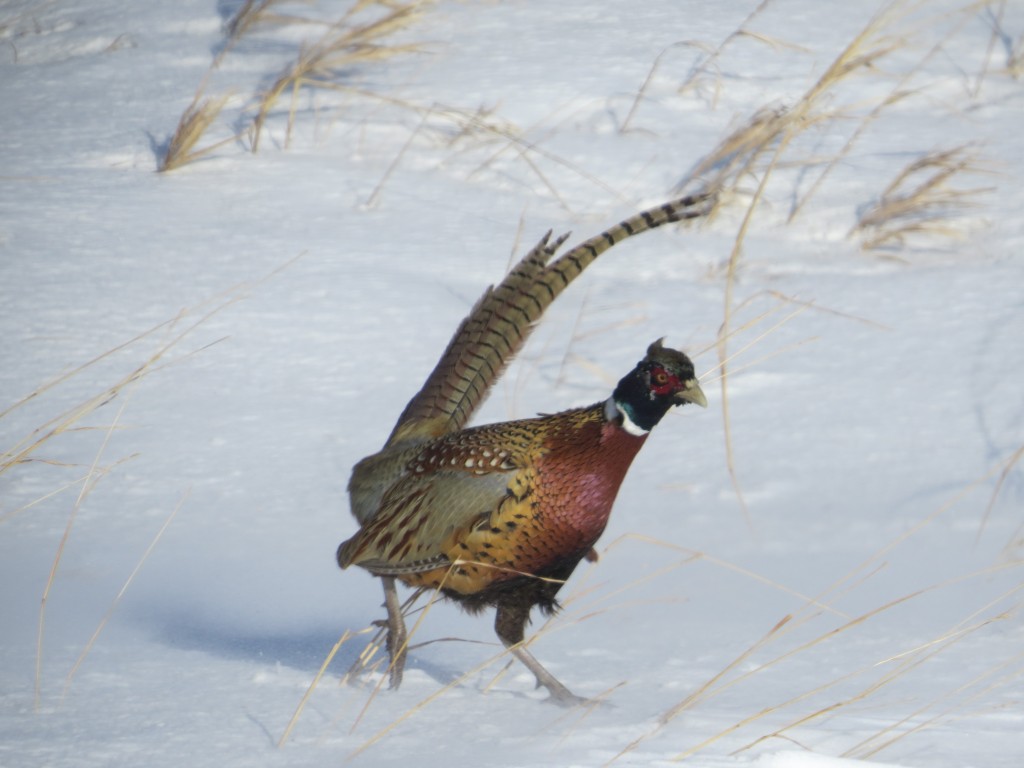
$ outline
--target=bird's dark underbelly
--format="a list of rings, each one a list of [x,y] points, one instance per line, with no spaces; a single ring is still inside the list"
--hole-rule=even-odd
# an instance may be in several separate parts
[[[441,591],[445,596],[458,602],[466,611],[477,612],[491,606],[506,605],[537,606],[544,614],[550,614],[558,608],[556,595],[589,550],[589,547],[560,557],[536,575],[519,574],[491,581],[479,591],[467,594],[442,587]]]

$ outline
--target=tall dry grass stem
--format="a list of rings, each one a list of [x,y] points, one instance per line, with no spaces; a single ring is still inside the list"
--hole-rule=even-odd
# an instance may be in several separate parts
[[[103,438],[86,473],[76,484],[80,486],[57,547],[41,597],[36,636],[36,655],[34,669],[34,708],[38,710],[41,702],[43,671],[43,657],[48,601],[56,582],[61,563],[80,509],[100,479],[124,459],[106,468],[101,464],[112,435],[117,430],[134,389],[142,380],[167,366],[179,363],[223,340],[217,339],[174,359],[169,359],[172,352],[209,320],[241,299],[251,285],[243,284],[222,294],[214,301],[180,312],[171,320],[163,322],[83,364],[37,389],[0,413],[0,419],[82,373],[115,354],[126,351],[160,331],[167,331],[171,337],[159,342],[156,351],[147,354],[143,361],[114,383],[38,427],[0,454],[0,474],[25,463],[51,441],[78,429],[77,425],[104,406],[120,398],[119,409],[109,425],[103,429]],[[91,640],[68,678],[67,685],[71,682],[75,671],[93,646]],[[268,280],[300,257],[295,257],[254,284]],[[93,641],[105,624],[104,619],[94,636]],[[185,320],[192,320],[183,328],[179,327]]]
[[[619,133],[625,133],[631,130],[631,125],[651,86],[665,56],[676,48],[692,48],[704,54],[693,66],[682,84],[678,86],[677,92],[682,95],[693,89],[700,90],[706,87],[705,83],[709,82],[712,95],[708,100],[713,109],[716,105],[721,89],[721,77],[717,65],[717,61],[731,44],[738,39],[748,37],[759,40],[767,39],[751,30],[751,23],[765,10],[772,0],[763,0],[748,15],[740,25],[715,48],[696,40],[687,40],[674,43],[661,51],[655,59],[644,80],[636,93],[629,109],[619,128]]]
[[[183,495],[178,503],[165,520],[136,565],[115,597],[90,638],[87,642],[66,678],[61,700],[65,699],[69,691],[76,673],[87,657],[131,584],[173,520],[184,504],[190,493],[190,488]]]
[[[220,114],[230,97],[226,95],[204,98],[199,91],[183,113],[159,164],[158,172],[168,172],[194,162],[211,153],[228,142],[235,140],[238,136],[231,136],[197,150],[198,143]]]
[[[110,426],[106,431],[102,442],[95,456],[70,513],[56,551],[41,598],[37,629],[34,695],[34,705],[37,711],[41,703],[43,645],[45,637],[46,613],[48,599],[55,582],[59,567],[78,513],[84,501],[95,486],[97,477],[96,469],[105,451],[115,427],[119,423],[130,397],[130,390],[125,393],[116,416]]]
[[[747,671],[738,671],[758,652],[782,640],[820,614],[822,605],[831,606],[843,590],[882,571],[884,556],[930,525],[999,473],[1001,465],[993,468],[959,490],[908,530],[896,537],[796,611],[785,615],[766,633],[715,674],[663,714],[656,726],[633,740],[605,765],[611,765],[657,734],[681,714],[739,684],[846,633],[896,608],[964,582],[989,578],[995,571],[1021,568],[1024,563],[1014,562],[982,569],[914,590],[852,617],[840,624],[782,651],[769,660],[752,664]],[[857,694],[801,716],[783,728],[754,740],[736,752],[748,749],[763,741],[864,700],[970,634],[996,621],[1002,621],[1021,611],[1020,601],[1006,609],[1000,605],[1024,591],[1024,583],[1013,587],[970,614],[934,639],[897,654],[892,654],[799,693],[773,706],[760,709],[723,730],[708,736],[675,757],[680,760],[696,755],[711,745],[753,723],[861,676],[873,674],[884,667],[895,665],[872,680]]]
[[[346,629],[340,638],[331,648],[309,686],[297,705],[293,714],[277,743],[278,749],[286,743],[299,719],[310,697],[322,678],[333,659],[342,646],[353,636],[361,633],[354,633]]]

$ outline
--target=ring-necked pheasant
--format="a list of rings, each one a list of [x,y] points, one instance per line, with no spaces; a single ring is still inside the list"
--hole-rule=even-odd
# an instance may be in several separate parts
[[[664,224],[705,215],[712,204],[708,196],[693,196],[644,211],[551,261],[566,235],[550,242],[550,232],[513,268],[498,287],[488,289],[460,325],[430,377],[405,408],[383,450],[357,463],[349,483],[351,507],[361,529],[337,549],[341,568],[356,564],[381,577],[384,585],[392,688],[400,685],[405,658],[406,632],[395,586],[396,577],[408,585],[437,588],[471,611],[496,606],[495,630],[505,646],[530,669],[556,702],[567,704],[580,701],[522,646],[531,608],[554,611],[558,590],[602,534],[621,482],[649,432],[673,405],[707,404],[687,355],[656,342],[606,401],[552,415],[465,429],[466,423],[553,299],[600,254],[625,238]]]

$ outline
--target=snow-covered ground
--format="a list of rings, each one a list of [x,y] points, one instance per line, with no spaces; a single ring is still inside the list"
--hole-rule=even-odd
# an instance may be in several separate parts
[[[7,451],[0,479],[0,766],[491,765],[526,766],[665,765],[844,768],[865,760],[925,768],[1019,766],[1024,758],[1023,467],[1024,159],[1021,4],[906,3],[853,53],[886,50],[819,95],[813,110],[731,185],[712,221],[646,234],[607,253],[554,306],[476,421],[529,415],[597,401],[657,336],[695,352],[712,404],[668,417],[649,440],[620,493],[597,565],[583,565],[563,591],[565,607],[532,648],[575,691],[607,703],[565,712],[541,701],[528,672],[501,657],[489,621],[438,603],[425,614],[401,691],[338,683],[381,615],[379,585],[365,573],[336,569],[334,548],[354,531],[344,490],[351,464],[379,447],[478,293],[550,227],[583,239],[643,207],[669,198],[721,141],[762,109],[795,109],[878,9],[867,2],[650,0],[644,3],[436,2],[378,43],[418,49],[343,67],[327,86],[281,96],[253,153],[246,135],[169,174],[155,172],[172,132],[205,77],[206,95],[230,97],[199,148],[251,126],[256,96],[326,28],[307,24],[260,26],[227,47],[224,25],[243,3],[211,0],[7,0],[0,8],[0,449]],[[947,164],[967,163],[937,187],[946,203],[871,232],[855,225],[910,163],[963,147]],[[282,3],[275,10],[331,21],[343,17],[350,2]],[[714,344],[729,307],[728,435]],[[929,228],[866,250],[865,239],[933,214]],[[348,638],[295,716],[333,645],[348,631]],[[926,163],[900,189],[911,190],[939,166]],[[371,6],[349,21],[357,25],[382,14]]]

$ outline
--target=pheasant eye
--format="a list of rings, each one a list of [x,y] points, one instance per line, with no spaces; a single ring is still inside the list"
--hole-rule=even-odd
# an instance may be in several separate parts
[[[653,373],[652,378],[655,383],[659,385],[663,385],[667,383],[669,379],[668,374],[662,369],[656,369]]]

